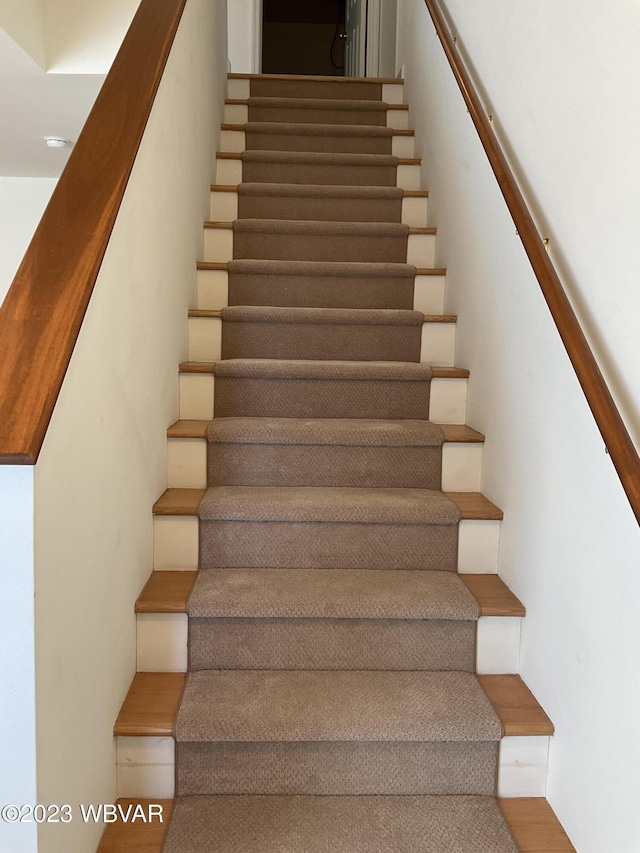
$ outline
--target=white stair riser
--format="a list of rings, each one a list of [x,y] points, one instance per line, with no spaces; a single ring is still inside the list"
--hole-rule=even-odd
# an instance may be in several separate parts
[[[251,87],[251,79],[235,78],[228,79],[227,90],[227,98],[232,99],[246,99],[250,97]],[[386,103],[395,104],[402,104],[404,95],[402,83],[382,84],[382,93],[381,100]]]
[[[210,220],[215,221],[232,221],[238,218],[238,193],[217,189],[211,191],[210,200]],[[424,227],[427,222],[427,198],[419,197],[408,197],[403,199],[401,222],[412,227]]]
[[[175,742],[173,737],[116,737],[117,788],[117,796],[127,798],[144,797],[173,799],[175,792]]]
[[[248,120],[248,106],[245,104],[225,104],[224,111],[224,116],[223,123],[228,124],[245,124]]]
[[[204,262],[226,263],[233,259],[233,230],[230,228],[205,228],[203,245],[204,249]]]
[[[184,613],[146,613],[137,615],[137,672],[186,672],[188,664],[188,616]]]
[[[206,440],[202,438],[168,438],[168,488],[206,488]],[[445,442],[443,449],[442,486],[443,491],[479,491],[482,461],[482,444],[467,444],[455,442]]]
[[[248,99],[250,96],[251,83],[250,79],[232,78],[227,80],[227,98],[234,100]]]
[[[434,378],[431,383],[429,419],[437,423],[464,424],[466,411],[467,379],[445,378]],[[214,374],[180,374],[180,419],[212,420],[214,414]]]
[[[228,305],[228,273],[224,270],[200,270],[197,274],[198,308],[205,310],[219,310]],[[443,314],[444,308],[445,276],[418,275],[415,280],[414,299],[414,309],[426,314]]]
[[[404,197],[402,205],[402,209],[401,222],[412,227],[424,227],[427,223],[428,199],[424,197]]]
[[[226,263],[233,259],[233,230],[229,227],[223,228],[204,228],[204,261],[212,263]],[[409,234],[407,250],[407,263],[423,268],[433,268],[435,260],[435,235],[429,234]]]
[[[188,322],[189,361],[216,361],[221,359],[222,322],[221,318],[191,317]]]
[[[228,305],[228,274],[226,270],[198,270],[197,275],[197,307],[202,310],[220,310]]]
[[[444,313],[445,292],[445,275],[416,275],[414,289],[414,310],[418,310],[425,314],[440,314]]]
[[[244,131],[236,130],[222,130],[220,138],[220,151],[227,153],[242,153],[246,148],[246,137]]]
[[[546,797],[548,764],[550,740],[549,736],[532,736],[530,737],[504,737],[500,745],[499,764],[498,797]]]
[[[223,124],[244,124],[248,122],[248,105],[244,104],[226,104],[225,105]],[[409,129],[409,111],[405,109],[386,110],[386,126],[396,129],[404,130]]]
[[[483,444],[477,443],[445,442],[443,446],[442,469],[442,491],[481,491]]]
[[[216,166],[216,184],[225,185],[237,185],[242,183],[242,161],[238,159],[230,159],[218,158]]]
[[[127,798],[173,798],[175,774],[175,744],[172,737],[120,737],[116,739],[117,773],[118,785],[117,796]],[[546,793],[547,765],[549,746],[549,737],[509,737],[502,738],[499,754],[498,779],[498,797],[544,797]]]
[[[391,154],[400,158],[413,158],[415,155],[415,135],[401,135],[395,134],[392,138],[392,143]]]
[[[198,551],[199,539],[198,518],[193,516],[154,516],[154,570],[195,570],[198,566]],[[462,520],[459,525],[458,572],[484,574],[497,572],[497,565],[500,521],[488,521]]]
[[[221,359],[222,319],[215,317],[191,317],[189,321],[189,361],[215,361]],[[423,326],[421,344],[421,362],[438,366],[452,366],[455,352],[455,324],[449,323],[425,322]]]
[[[186,672],[188,660],[188,620],[186,614],[137,614],[137,672]],[[516,672],[520,654],[521,617],[479,617],[477,633],[476,666],[478,674],[500,674]]]
[[[220,151],[227,153],[241,153],[246,150],[246,139],[244,131],[236,130],[222,130],[220,140]],[[394,135],[392,138],[391,154],[400,158],[413,158],[415,155],[415,137],[406,135]]]
[[[407,259],[407,263],[420,268],[433,268],[435,265],[435,255],[436,239],[435,235],[427,234],[409,234],[408,240]]]
[[[386,84],[386,83],[382,85],[382,95],[381,100],[388,104],[404,104],[404,91],[403,84],[399,83],[394,83]]]
[[[210,219],[213,221],[232,221],[238,218],[238,193],[218,189],[210,191]]]
[[[456,323],[425,322],[422,327],[421,340],[421,350],[420,361],[433,366],[454,366]]]
[[[386,126],[394,129],[405,130],[409,129],[409,110],[387,110],[386,117]]]

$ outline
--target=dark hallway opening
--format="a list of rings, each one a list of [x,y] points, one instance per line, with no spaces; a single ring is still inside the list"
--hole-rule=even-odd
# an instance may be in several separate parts
[[[263,7],[262,51],[262,73],[344,76],[345,38],[345,0],[264,0]]]

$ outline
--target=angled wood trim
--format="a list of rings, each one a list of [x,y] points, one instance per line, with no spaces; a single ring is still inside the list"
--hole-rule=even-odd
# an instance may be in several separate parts
[[[181,17],[187,0],[142,0],[127,34],[38,227],[0,311],[0,337],[4,356],[0,360],[0,464],[35,464],[47,430],[84,317]]]
[[[470,76],[459,54],[442,16],[437,0],[425,0],[427,8],[476,129],[554,321],[637,520],[640,524],[640,458],[637,452],[568,298],[501,147],[489,121]]]

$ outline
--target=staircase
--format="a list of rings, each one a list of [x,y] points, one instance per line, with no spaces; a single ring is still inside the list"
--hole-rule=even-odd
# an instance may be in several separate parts
[[[144,828],[146,851],[252,853],[496,853],[573,849],[543,798],[551,723],[517,674],[522,606],[495,574],[501,511],[480,493],[483,435],[464,424],[468,372],[454,365],[456,317],[444,314],[444,270],[434,268],[436,230],[427,226],[427,193],[423,191],[400,80],[231,76],[203,262],[198,265],[198,307],[189,314],[190,361],[180,367],[181,420],[169,430],[169,489],[155,505],[155,569],[138,602],[138,672],[116,724],[120,796],[165,800],[170,826]],[[131,828],[125,824],[107,829],[100,851],[123,849]]]

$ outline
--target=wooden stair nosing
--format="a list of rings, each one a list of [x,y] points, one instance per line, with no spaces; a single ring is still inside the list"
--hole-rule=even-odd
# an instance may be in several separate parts
[[[256,79],[263,80],[282,81],[317,82],[328,83],[335,82],[340,84],[345,83],[356,83],[398,85],[404,85],[404,78],[358,77],[319,75],[269,74],[235,73],[229,72],[227,76],[230,79],[244,79],[251,80]]]
[[[195,516],[200,502],[206,493],[206,489],[200,488],[168,488],[153,506],[153,514],[157,516]],[[478,492],[443,492],[442,494],[458,506],[461,512],[463,520],[503,520],[503,512],[483,495]]]
[[[237,193],[239,184],[230,185],[218,184],[210,184],[210,192],[233,193]],[[429,198],[429,193],[425,190],[409,190],[403,189],[403,196],[406,198]]]
[[[577,853],[548,802],[545,798],[498,798],[498,804],[521,853]],[[163,821],[146,822],[125,822],[119,819],[105,828],[97,853],[161,853],[174,804],[174,800],[162,799],[122,799],[116,800],[126,813],[128,806],[140,804],[147,813],[150,805],[161,805],[163,810]]]
[[[143,737],[173,736],[179,703],[186,683],[186,673],[136,673],[114,726],[114,736]],[[502,723],[504,736],[551,736],[554,732],[553,724],[519,675],[476,675]]]
[[[223,160],[232,160],[241,161],[243,158],[243,152],[216,151],[216,159]],[[404,158],[398,157],[398,165],[415,165],[420,166],[422,162],[422,158]],[[291,153],[313,153],[311,152],[288,152]]]
[[[197,576],[197,571],[174,571],[161,570],[152,572],[136,602],[135,613],[186,613],[187,602]],[[476,575],[460,574],[459,577],[477,601],[481,616],[508,617],[523,617],[526,609],[498,575]]]
[[[486,437],[480,432],[464,424],[436,424],[443,430],[445,443],[483,443]],[[206,430],[210,420],[179,420],[169,427],[167,433],[167,438],[191,438],[200,439],[205,438]]]
[[[248,106],[248,99],[226,98],[224,102],[225,105],[229,105]],[[408,111],[409,109],[408,104],[398,104],[386,103],[387,111],[391,110],[396,111]],[[373,101],[372,99],[371,103],[381,103],[378,101]]]
[[[198,261],[196,265],[197,270],[204,271],[228,271],[228,262],[212,262]],[[416,275],[425,276],[445,276],[447,272],[446,268],[416,268]]]
[[[246,123],[221,123],[221,130],[225,131],[242,132],[246,132]],[[415,136],[415,129],[402,129],[392,128],[392,136]]]
[[[203,227],[208,230],[233,230],[233,221],[224,221],[208,220],[204,222]],[[435,236],[437,233],[437,227],[427,227],[409,226],[409,235],[424,235]],[[274,222],[281,223],[289,220],[269,220]],[[366,225],[370,223],[362,223]]]
[[[449,314],[423,314],[423,323],[449,324],[453,324],[457,323],[457,315]],[[222,318],[222,309],[189,309],[188,314],[188,318],[208,318],[215,319]]]
[[[216,361],[206,362],[201,362],[190,361],[179,364],[179,372],[183,374],[212,374],[215,370]],[[449,378],[454,379],[465,379],[469,377],[469,369],[454,367],[432,366],[432,378],[439,379]]]

